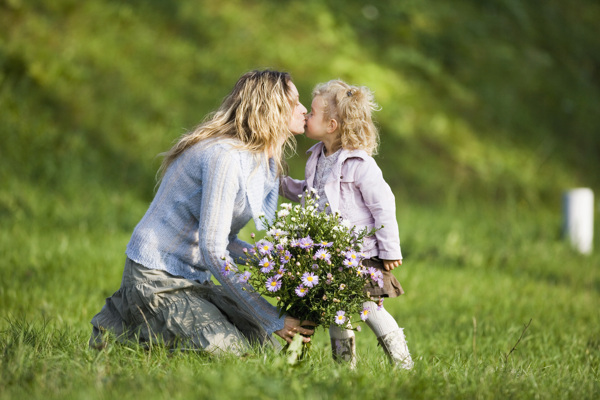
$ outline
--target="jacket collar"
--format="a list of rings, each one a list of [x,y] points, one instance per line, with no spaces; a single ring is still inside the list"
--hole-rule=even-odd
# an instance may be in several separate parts
[[[347,159],[352,158],[356,158],[367,159],[368,155],[365,151],[360,149],[354,150],[342,149],[340,156],[338,159],[338,163],[343,163]],[[312,156],[318,156],[322,151],[324,146],[323,142],[319,142],[307,150],[306,154],[312,153]]]

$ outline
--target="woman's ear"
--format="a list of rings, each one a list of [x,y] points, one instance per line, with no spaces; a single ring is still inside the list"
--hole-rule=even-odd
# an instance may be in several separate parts
[[[338,127],[338,123],[337,120],[331,118],[327,127],[327,131],[328,133],[332,133],[336,131]]]

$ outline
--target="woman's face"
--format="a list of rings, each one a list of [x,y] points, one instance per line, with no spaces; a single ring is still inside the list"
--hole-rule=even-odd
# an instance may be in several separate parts
[[[290,88],[292,91],[293,106],[293,110],[292,115],[288,127],[292,134],[296,135],[303,134],[305,130],[305,116],[307,109],[300,103],[299,98],[299,93],[295,85],[291,82],[289,82]]]

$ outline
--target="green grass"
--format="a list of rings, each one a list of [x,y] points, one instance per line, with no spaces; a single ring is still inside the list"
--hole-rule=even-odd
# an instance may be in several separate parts
[[[130,232],[118,229],[110,234],[80,227],[34,230],[16,224],[2,240],[2,253],[7,255],[0,271],[4,278],[0,287],[0,355],[0,393],[3,398],[163,398],[168,395],[174,398],[286,398],[291,395],[302,398],[562,398],[593,398],[600,394],[600,329],[597,323],[600,313],[600,273],[597,253],[587,257],[575,253],[556,235],[558,219],[554,213],[495,208],[498,226],[481,217],[491,212],[461,206],[451,210],[411,207],[399,211],[406,259],[397,275],[407,292],[402,298],[387,300],[386,306],[404,328],[416,366],[411,372],[391,370],[368,327],[357,333],[359,369],[351,372],[331,361],[327,332],[321,329],[316,334],[311,358],[299,366],[288,366],[281,354],[254,352],[242,359],[227,357],[214,359],[198,354],[172,354],[160,345],[147,350],[113,343],[102,352],[87,349],[91,317],[101,308],[104,298],[118,288],[123,261],[122,253]]]

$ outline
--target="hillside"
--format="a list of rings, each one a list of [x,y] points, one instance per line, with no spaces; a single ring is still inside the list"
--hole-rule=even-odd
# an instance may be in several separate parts
[[[512,201],[556,207],[562,190],[574,186],[600,187],[600,112],[600,40],[595,29],[600,16],[600,5],[595,1],[575,0],[566,4],[557,0],[543,3],[512,1],[381,1],[368,6],[358,1],[178,1],[39,1],[1,0],[0,9],[0,133],[3,139],[0,161],[0,213],[4,217],[21,213],[31,216],[51,214],[58,203],[68,208],[106,196],[115,205],[127,204],[129,196],[147,202],[152,195],[158,153],[213,110],[243,71],[267,67],[291,71],[306,106],[310,105],[310,91],[316,83],[336,77],[372,87],[382,108],[377,116],[383,135],[379,161],[400,199],[407,204],[455,202],[470,199],[497,202]],[[307,140],[300,139],[298,155],[290,160],[292,175],[301,175]]]

